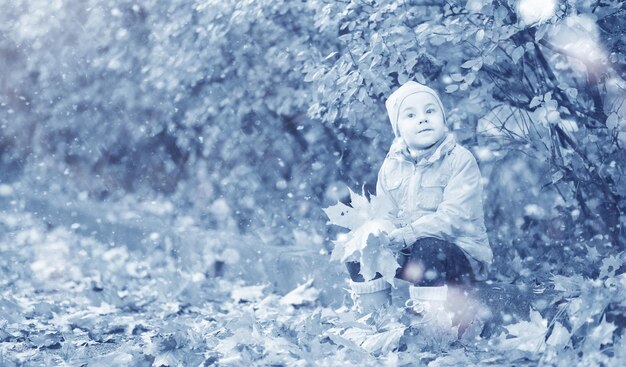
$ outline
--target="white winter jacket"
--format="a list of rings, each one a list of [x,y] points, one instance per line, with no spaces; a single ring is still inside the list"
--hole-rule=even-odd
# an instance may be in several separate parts
[[[452,134],[448,134],[444,140],[432,154],[426,156],[416,163],[401,149],[392,149],[384,160],[379,172],[377,184],[377,196],[386,195],[394,208],[390,214],[390,219],[398,226],[411,225],[417,238],[432,237],[448,241],[459,246],[466,255],[478,280],[486,279],[488,265],[492,262],[493,256],[486,233],[483,214],[481,174],[474,156],[465,148],[457,144]]]

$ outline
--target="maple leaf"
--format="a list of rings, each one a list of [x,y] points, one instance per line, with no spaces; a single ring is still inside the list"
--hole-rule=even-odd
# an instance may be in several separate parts
[[[539,312],[531,309],[530,312],[530,321],[522,321],[516,324],[504,326],[513,338],[501,339],[501,346],[507,348],[514,348],[522,351],[533,352],[533,353],[542,351],[545,346],[544,340],[548,329],[547,324],[547,320],[543,319]],[[504,337],[501,333],[500,338]]]
[[[572,334],[576,333],[577,330],[598,315],[604,312],[604,311],[611,301],[611,299],[598,292],[593,283],[588,285],[587,285],[579,297],[573,299],[567,304],[566,309],[569,317],[569,321],[571,326]]]
[[[386,353],[390,351],[394,348],[398,346],[400,339],[404,333],[406,327],[401,324],[397,324],[396,326],[385,331],[371,335],[362,342],[361,347],[371,353]]]
[[[580,294],[582,286],[586,279],[582,276],[577,274],[576,275],[570,276],[555,275],[551,278],[554,285],[554,290],[562,292],[564,297],[570,297],[575,296]]]
[[[366,247],[362,252],[360,260],[361,267],[360,272],[364,279],[373,279],[377,272],[381,274],[383,278],[389,283],[393,285],[396,272],[396,270],[400,267],[393,252],[386,247],[389,242],[389,240],[385,233],[383,233],[379,236],[375,236],[370,234],[366,242]]]
[[[351,349],[356,350],[362,349],[373,354],[387,353],[398,346],[400,339],[404,333],[406,326],[400,323],[393,322],[387,325],[386,330],[378,331],[370,327],[363,325],[355,325],[354,327],[340,328],[342,327],[328,329],[326,334],[336,343]]]
[[[389,213],[394,206],[387,198],[380,196],[371,196],[369,202],[364,195],[358,195],[349,189],[351,201],[350,207],[340,202],[327,208],[322,209],[330,220],[326,223],[335,225],[352,230],[359,228],[366,222],[375,219],[383,219],[387,218]]]
[[[595,351],[599,350],[601,346],[613,343],[613,334],[616,329],[617,331],[617,326],[614,324],[606,321],[606,315],[602,320],[599,325],[594,328],[591,332],[587,334],[585,340],[585,344],[583,348],[586,352]]]
[[[554,325],[552,332],[546,342],[549,345],[556,348],[565,347],[569,342],[571,335],[569,331],[561,323],[557,321]]]
[[[362,215],[357,208],[350,207],[340,202],[330,207],[322,209],[330,220],[326,224],[333,224],[344,228],[353,229],[357,228],[363,221]]]
[[[363,224],[361,227],[343,236],[335,242],[335,248],[330,260],[338,260],[342,262],[351,261],[357,261],[361,264],[360,273],[366,280],[373,279],[377,272],[381,274],[386,281],[393,285],[393,280],[395,275],[396,269],[400,267],[393,252],[387,246],[389,242],[387,234],[395,228],[391,222],[384,220],[373,220]]]
[[[368,201],[366,197],[356,194],[350,190],[351,202],[351,207],[340,203],[323,210],[329,218],[329,223],[350,229],[348,233],[340,234],[334,242],[335,246],[331,256],[331,261],[357,261],[361,264],[360,273],[366,280],[373,279],[377,272],[382,274],[384,279],[392,285],[396,270],[400,267],[393,252],[388,247],[389,239],[386,235],[396,228],[389,219],[391,204],[387,198],[374,196]]]
[[[240,300],[249,301],[253,301],[257,300],[261,298],[263,294],[263,290],[265,289],[266,285],[255,285],[251,286],[245,286],[234,288],[231,292],[231,296],[235,302],[239,302]]]
[[[362,225],[364,221],[366,221],[369,216],[369,202],[364,198],[362,199],[350,189],[349,189],[351,200],[351,206],[348,206],[340,202],[327,208],[322,209],[329,218],[327,224],[331,224],[352,230],[357,228]]]
[[[320,291],[313,287],[313,279],[310,279],[305,283],[292,290],[281,299],[280,299],[279,303],[285,305],[296,305],[294,306],[302,305],[315,302],[314,301],[318,298]]]
[[[335,241],[335,245],[341,249],[340,252],[342,255],[339,260],[343,262],[357,260],[360,255],[368,246],[368,241],[370,236],[379,237],[381,234],[389,232],[395,228],[391,222],[380,220],[373,220],[364,223],[358,228],[340,237]]]
[[[622,252],[621,252],[616,255],[607,257],[602,261],[602,265],[600,268],[600,272],[599,279],[602,279],[615,276],[615,272],[622,266],[624,262],[621,258]]]

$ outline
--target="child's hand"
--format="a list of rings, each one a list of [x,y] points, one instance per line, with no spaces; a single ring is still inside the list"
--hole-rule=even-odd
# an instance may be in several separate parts
[[[390,242],[388,247],[394,251],[399,251],[407,247],[415,242],[415,234],[413,230],[409,224],[407,226],[395,229],[389,235]]]

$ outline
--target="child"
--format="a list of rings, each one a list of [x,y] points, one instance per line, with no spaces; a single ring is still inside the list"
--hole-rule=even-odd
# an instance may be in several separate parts
[[[392,249],[399,252],[400,267],[395,277],[410,282],[408,307],[417,313],[443,308],[448,297],[448,285],[462,285],[486,278],[486,266],[492,262],[492,253],[486,234],[483,216],[481,175],[475,159],[469,151],[457,143],[447,127],[444,109],[439,97],[433,89],[410,80],[392,93],[385,102],[395,139],[379,171],[377,185],[377,195],[388,198],[394,209],[389,215],[396,228],[389,235]],[[359,308],[366,313],[390,302],[390,286],[378,273],[374,279],[364,279],[359,273],[360,267],[358,262],[348,262],[347,266],[351,277],[351,286]]]

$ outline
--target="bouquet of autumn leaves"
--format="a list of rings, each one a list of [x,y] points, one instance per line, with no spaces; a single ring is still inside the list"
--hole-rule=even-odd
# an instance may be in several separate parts
[[[388,234],[396,228],[388,218],[391,207],[391,203],[384,197],[370,196],[369,202],[365,194],[359,195],[350,190],[351,206],[339,202],[332,206],[323,209],[329,220],[327,224],[339,226],[351,230],[346,233],[339,234],[334,242],[335,246],[330,260],[343,262],[356,261],[360,262],[360,274],[367,280],[373,279],[376,273],[380,273],[385,281],[393,285],[393,281],[396,271],[400,266],[396,260],[396,256],[388,246],[390,242]]]

